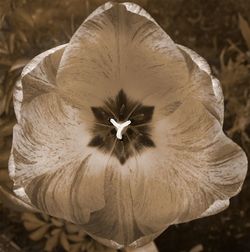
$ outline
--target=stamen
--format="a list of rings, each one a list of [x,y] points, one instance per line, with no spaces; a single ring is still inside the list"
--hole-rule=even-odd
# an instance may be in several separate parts
[[[116,129],[117,130],[116,137],[121,140],[122,138],[122,133],[124,129],[125,128],[132,123],[131,122],[130,120],[129,120],[125,122],[121,123],[116,122],[114,119],[110,119],[110,121]]]

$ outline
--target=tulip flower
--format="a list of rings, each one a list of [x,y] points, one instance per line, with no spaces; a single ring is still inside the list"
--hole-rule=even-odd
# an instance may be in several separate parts
[[[91,14],[82,24],[67,44],[56,47],[41,54],[33,59],[25,68],[15,90],[14,101],[17,123],[14,128],[12,152],[9,162],[9,171],[14,183],[14,191],[20,200],[33,209],[82,226],[86,232],[102,243],[114,248],[143,246],[151,241],[169,226],[218,213],[229,205],[229,199],[240,192],[247,170],[247,161],[245,153],[223,133],[223,95],[219,81],[213,76],[205,60],[191,50],[174,42],[145,10],[133,3],[106,3]]]

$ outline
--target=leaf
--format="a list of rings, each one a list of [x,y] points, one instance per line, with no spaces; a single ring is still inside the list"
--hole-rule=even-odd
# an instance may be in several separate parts
[[[11,72],[24,67],[30,60],[31,59],[25,58],[21,58],[17,60],[16,60],[11,67],[9,71],[10,72]]]
[[[6,187],[1,185],[0,188],[0,198],[1,202],[3,202],[7,207],[15,210],[16,211],[36,211],[36,209],[32,208],[30,205],[26,204],[26,203],[15,196],[12,191],[11,191]]]
[[[0,136],[2,137],[6,137],[12,135],[13,128],[16,122],[17,121],[13,118],[9,120],[2,125],[0,125]]]
[[[22,218],[23,221],[27,221],[37,223],[41,223],[41,221],[34,213],[30,213],[26,212],[28,213],[23,213],[21,218]]]
[[[66,251],[70,251],[70,245],[68,241],[65,233],[63,232],[62,231],[60,238],[60,242],[62,246]]]
[[[0,167],[6,167],[8,166],[8,162],[10,153],[9,149],[3,149],[5,150],[1,151],[0,156]]]
[[[56,234],[50,237],[49,238],[46,243],[45,246],[44,250],[50,252],[51,250],[52,252],[54,248],[58,245],[59,233]]]
[[[241,14],[239,14],[239,27],[241,31],[241,33],[247,45],[248,49],[250,49],[250,28],[248,22],[243,18]]]
[[[67,232],[71,234],[74,233],[78,232],[79,231],[79,227],[77,225],[70,223],[67,222],[65,226],[66,226],[66,228]]]
[[[48,216],[48,215],[44,213],[40,213],[42,218],[47,222],[51,221],[50,220],[50,216]]]
[[[77,242],[82,242],[84,239],[85,238],[79,235],[67,235],[67,237],[70,241]]]
[[[202,244],[199,244],[195,246],[189,251],[192,252],[202,252],[204,249]]]
[[[61,229],[59,228],[55,229],[54,228],[51,232],[52,235],[60,234],[61,233]]]
[[[9,38],[8,45],[8,49],[10,54],[12,54],[14,52],[15,48],[15,36],[17,36],[13,33],[12,33]]]
[[[40,228],[29,235],[30,239],[34,241],[38,241],[42,239],[47,232],[50,227],[50,225],[48,224],[46,225],[45,225]]]
[[[81,243],[77,243],[79,244],[74,244],[70,246],[70,251],[73,252],[80,252],[81,250]]]
[[[54,226],[58,227],[62,227],[64,224],[62,220],[54,218],[51,218],[51,221]]]
[[[46,224],[46,223],[41,221],[40,223],[36,222],[33,222],[25,221],[23,224],[26,230],[31,231],[35,230]]]
[[[27,25],[27,26],[31,28],[32,27],[34,26],[34,23],[32,15],[27,11],[23,9],[20,10],[20,8],[16,14],[17,16],[17,22],[22,22]]]
[[[0,183],[5,183],[10,181],[9,174],[8,175],[8,170],[6,169],[2,169],[4,170],[0,170]]]

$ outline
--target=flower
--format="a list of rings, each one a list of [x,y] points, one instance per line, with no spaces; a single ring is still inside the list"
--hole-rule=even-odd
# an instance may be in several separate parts
[[[247,169],[247,159],[242,149],[226,137],[222,130],[223,118],[223,96],[219,82],[211,73],[209,66],[199,55],[187,48],[174,43],[147,12],[133,3],[107,3],[99,8],[90,15],[75,33],[69,43],[44,52],[31,61],[22,72],[21,80],[17,83],[14,96],[14,102],[17,121],[13,134],[13,143],[9,165],[9,171],[15,185],[14,191],[21,201],[37,210],[82,226],[87,233],[104,244],[115,248],[141,246],[151,241],[170,225],[188,221],[220,212],[229,205],[229,199],[240,191]]]

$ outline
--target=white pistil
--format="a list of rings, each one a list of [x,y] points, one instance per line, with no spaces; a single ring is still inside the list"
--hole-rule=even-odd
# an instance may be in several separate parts
[[[122,138],[122,133],[124,129],[125,128],[132,123],[131,122],[130,120],[129,120],[125,122],[121,123],[116,122],[114,119],[110,119],[110,121],[116,129],[117,130],[116,137],[121,140]]]

